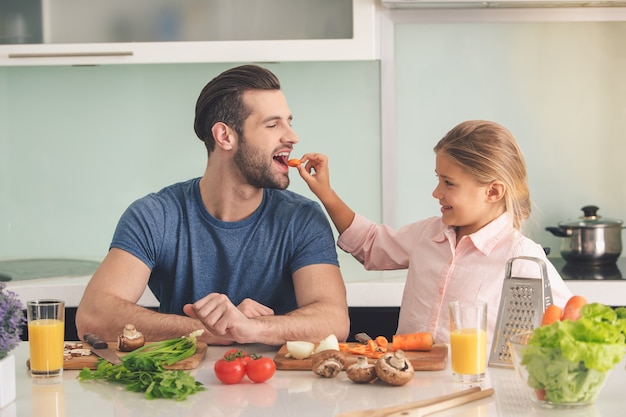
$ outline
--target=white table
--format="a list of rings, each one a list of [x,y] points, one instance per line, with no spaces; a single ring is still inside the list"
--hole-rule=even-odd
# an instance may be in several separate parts
[[[273,378],[262,384],[244,383],[233,385],[223,385],[214,377],[213,366],[215,359],[221,356],[228,347],[210,347],[200,366],[191,373],[206,386],[207,390],[193,395],[181,402],[170,400],[146,400],[141,394],[124,391],[120,386],[104,382],[78,382],[77,377],[78,371],[64,371],[62,384],[43,386],[33,384],[25,365],[28,355],[28,342],[23,342],[16,350],[17,400],[0,410],[0,417],[72,417],[211,416],[224,417],[237,416],[272,417],[333,416],[342,411],[390,406],[451,393],[462,388],[452,381],[449,367],[441,371],[418,371],[410,383],[401,387],[392,387],[381,384],[361,385],[352,383],[342,372],[336,379],[323,379],[308,371],[277,371]],[[608,382],[596,404],[576,410],[549,410],[536,407],[522,392],[515,370],[489,367],[485,387],[494,387],[495,395],[486,399],[432,415],[438,416],[479,417],[489,416],[524,417],[544,416],[577,417],[602,417],[623,416],[626,411],[626,361],[623,361],[612,373]],[[273,357],[276,348],[259,345],[246,345],[245,350]]]

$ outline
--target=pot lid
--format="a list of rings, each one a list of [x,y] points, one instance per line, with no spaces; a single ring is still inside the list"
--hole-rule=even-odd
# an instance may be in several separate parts
[[[605,218],[597,214],[599,207],[590,205],[582,207],[583,215],[577,220],[559,223],[559,227],[576,228],[597,228],[620,227],[624,223],[620,220]]]

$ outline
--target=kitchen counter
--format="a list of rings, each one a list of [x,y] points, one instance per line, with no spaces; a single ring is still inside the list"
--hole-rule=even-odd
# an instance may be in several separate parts
[[[568,264],[561,258],[549,258],[561,275],[572,293],[585,296],[589,302],[600,302],[612,306],[626,306],[626,300],[624,296],[626,292],[626,257],[618,258],[617,264],[600,267],[590,267]],[[342,264],[342,271],[347,288],[348,306],[379,307],[400,306],[405,282],[406,271],[365,271],[362,265],[350,257],[344,258],[340,257]]]
[[[352,307],[400,307],[405,279],[406,271],[366,271],[361,264],[345,253],[340,252],[339,257],[343,276],[346,284],[348,305]],[[611,279],[601,279],[597,274],[603,270],[592,269],[585,271],[578,270],[573,273],[570,267],[559,258],[550,258],[566,280],[567,285],[573,293],[585,296],[589,302],[600,302],[613,306],[621,306],[626,305],[624,297],[626,293],[626,279],[620,278],[616,279],[615,270],[611,268]],[[67,307],[77,307],[91,275],[82,276],[63,276],[47,278],[9,281],[6,287],[17,293],[22,301],[43,297],[65,299]],[[158,307],[158,302],[150,290],[146,290],[138,303],[148,307]],[[626,258],[620,258],[616,266],[621,277],[623,270],[626,276]]]
[[[332,416],[344,411],[386,407],[452,393],[465,387],[452,381],[449,359],[445,371],[416,371],[414,378],[406,386],[394,387],[378,384],[354,384],[342,373],[334,379],[319,378],[309,371],[277,371],[273,378],[264,383],[256,384],[245,382],[233,385],[223,385],[214,377],[213,364],[229,347],[210,347],[199,367],[190,372],[208,389],[191,396],[181,402],[170,400],[146,400],[142,394],[128,392],[112,383],[96,382],[80,382],[76,379],[79,371],[64,371],[62,382],[50,385],[37,385],[32,382],[25,365],[28,355],[28,342],[23,342],[16,350],[17,399],[0,411],[0,417],[34,416],[39,417],[99,417],[188,416],[253,417]],[[577,417],[610,417],[623,415],[623,388],[626,384],[625,360],[621,362],[611,374],[596,404],[579,409],[561,410],[545,409],[535,405],[526,396],[515,371],[511,369],[488,368],[483,388],[494,387],[494,396],[437,413],[432,416],[457,416],[556,417],[560,416]],[[261,345],[245,345],[245,350],[273,357],[277,349]]]

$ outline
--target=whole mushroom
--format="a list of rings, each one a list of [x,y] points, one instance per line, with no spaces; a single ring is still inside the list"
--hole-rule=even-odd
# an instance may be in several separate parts
[[[367,383],[372,381],[376,378],[376,374],[375,365],[369,363],[367,357],[363,356],[357,356],[357,362],[351,365],[346,369],[346,373],[349,379],[357,383]]]
[[[386,382],[392,385],[403,385],[410,381],[414,374],[414,369],[410,361],[406,357],[402,350],[395,350],[397,351],[385,353],[376,363],[375,368],[377,377]]]
[[[128,352],[132,351],[141,347],[145,344],[145,339],[144,335],[140,332],[136,330],[135,326],[131,324],[126,324],[122,332],[118,336],[118,341],[117,346],[119,351],[124,352]]]
[[[345,362],[345,355],[339,351],[330,349],[315,353],[312,357],[312,371],[317,375],[328,378],[332,378],[338,375],[343,369]]]

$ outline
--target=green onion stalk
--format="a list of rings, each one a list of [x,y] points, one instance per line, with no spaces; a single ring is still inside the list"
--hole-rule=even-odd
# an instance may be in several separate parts
[[[160,398],[184,400],[187,396],[206,389],[190,373],[182,370],[165,370],[164,364],[171,365],[195,354],[197,347],[197,336],[202,334],[204,330],[197,330],[186,336],[149,344],[135,350],[121,357],[121,363],[114,365],[105,360],[99,359],[96,370],[92,371],[88,368],[83,368],[78,377],[79,381],[96,380],[104,380],[124,385],[126,390],[134,392],[144,392],[146,398],[151,399]]]
[[[203,330],[196,330],[188,335],[173,339],[147,344],[121,357],[122,361],[132,360],[138,357],[149,357],[153,359],[157,362],[162,362],[169,366],[175,363],[192,356],[196,353],[197,347],[197,337],[203,333]]]

